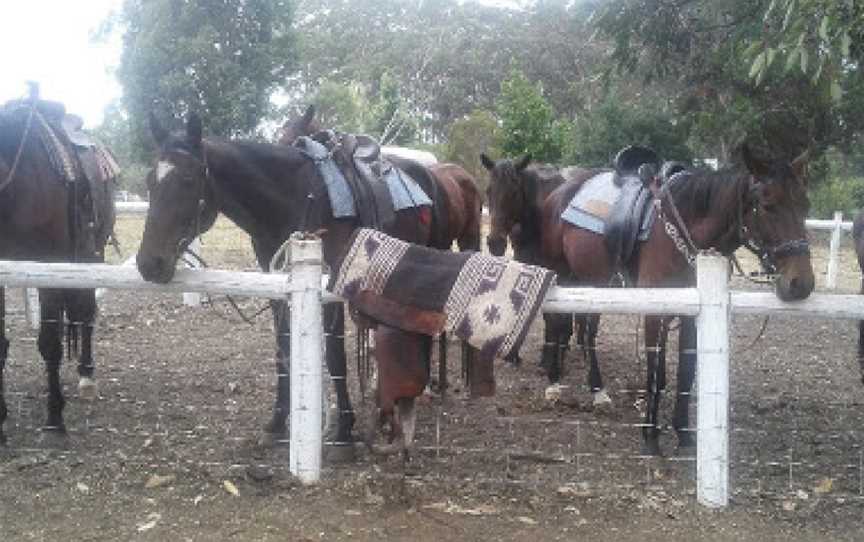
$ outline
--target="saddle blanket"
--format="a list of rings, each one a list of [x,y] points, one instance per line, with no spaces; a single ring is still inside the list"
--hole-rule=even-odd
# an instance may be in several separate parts
[[[330,199],[334,217],[337,218],[358,216],[354,198],[349,184],[331,156],[330,151],[323,145],[310,137],[304,136],[299,138],[295,144],[301,151],[315,161],[323,178]],[[404,172],[394,167],[383,168],[382,174],[393,202],[393,209],[397,211],[409,208],[432,205],[432,201],[415,180]],[[365,175],[372,175],[371,170],[368,164],[360,160],[354,160],[355,166]]]
[[[577,192],[560,217],[565,221],[576,226],[602,235],[606,233],[607,227],[607,220],[622,194],[623,184],[614,183],[615,171],[601,173],[587,180]],[[654,219],[653,207],[642,219],[639,232],[639,240],[646,240]]]
[[[371,229],[361,228],[356,231],[351,244],[338,268],[333,291],[348,300],[355,309],[376,321],[408,331],[432,335],[445,331],[452,332],[476,348],[488,359],[503,357],[518,350],[549,289],[555,283],[555,274],[547,269],[472,252],[457,253],[429,248],[407,243]]]

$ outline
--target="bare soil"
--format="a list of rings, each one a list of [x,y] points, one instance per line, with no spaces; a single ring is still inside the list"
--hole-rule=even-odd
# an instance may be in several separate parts
[[[497,365],[498,396],[481,400],[465,399],[455,362],[449,371],[453,387],[447,395],[426,397],[419,410],[418,447],[410,463],[369,457],[361,448],[353,464],[326,464],[322,484],[303,488],[288,474],[288,445],[263,446],[259,438],[273,401],[274,351],[269,315],[261,315],[252,326],[242,323],[219,298],[212,309],[183,307],[179,296],[110,291],[101,303],[96,346],[99,398],[91,403],[78,398],[74,363],[65,364],[67,439],[58,441],[39,431],[44,415],[44,374],[32,331],[23,319],[19,291],[10,291],[9,336],[14,340],[6,373],[10,419],[5,423],[10,445],[0,452],[0,540],[412,540],[416,541],[473,540],[861,540],[864,509],[864,440],[861,426],[864,391],[856,360],[857,325],[850,321],[771,318],[763,338],[754,344],[763,320],[744,316],[734,319],[732,378],[731,505],[723,511],[711,511],[695,503],[695,462],[676,456],[674,432],[663,432],[664,458],[639,457],[640,390],[644,385],[644,365],[637,356],[637,317],[603,317],[598,351],[613,405],[599,412],[591,407],[582,355],[571,349],[565,381],[570,386],[558,404],[544,399],[546,382],[537,369],[542,326],[536,324],[523,352],[522,366]],[[205,257],[218,267],[253,268],[248,241],[222,223],[205,241]],[[860,278],[850,251],[841,263],[841,292],[856,292]],[[131,254],[141,225],[130,220],[119,227]],[[670,362],[669,388],[662,417],[670,421],[676,365]],[[240,302],[248,313],[264,305],[259,299]],[[825,268],[820,245],[816,265],[822,281]],[[458,360],[458,345],[451,344],[450,360]],[[364,403],[355,385],[355,406]],[[754,287],[737,279],[735,288]]]

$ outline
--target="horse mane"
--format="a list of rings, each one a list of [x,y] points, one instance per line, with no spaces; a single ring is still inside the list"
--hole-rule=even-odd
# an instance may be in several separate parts
[[[667,181],[666,188],[672,196],[674,202],[681,211],[690,214],[696,218],[705,217],[718,203],[719,199],[724,197],[728,190],[735,187],[740,183],[748,181],[748,174],[736,168],[729,168],[717,171],[699,168],[701,169],[683,171],[675,175]]]

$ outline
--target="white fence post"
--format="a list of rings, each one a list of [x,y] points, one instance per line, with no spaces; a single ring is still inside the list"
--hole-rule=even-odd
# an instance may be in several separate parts
[[[184,305],[191,307],[199,307],[201,304],[201,294],[197,292],[185,292],[182,296]],[[189,245],[189,250],[196,254],[200,254],[201,246],[200,237],[196,237]],[[186,262],[186,267],[194,269],[200,267],[192,257]]]
[[[842,212],[838,211],[834,213],[834,218],[831,237],[830,241],[829,258],[827,270],[826,284],[827,288],[831,290],[836,289],[837,283],[837,276],[839,265],[839,249],[841,240],[843,216]]]
[[[696,318],[698,347],[697,364],[698,411],[697,416],[697,501],[708,507],[726,507],[728,502],[729,462],[729,427],[728,423],[729,403],[729,339],[730,317],[729,268],[727,259],[716,254],[700,254],[697,258],[697,287],[699,291],[701,308]]]
[[[38,289],[34,288],[25,288],[23,294],[26,318],[32,330],[36,330],[40,329],[41,321],[41,314]]]
[[[322,364],[323,356],[321,274],[322,260],[321,243],[319,239],[306,239],[294,233],[290,244],[291,278],[291,333],[290,340],[291,356],[290,379],[290,444],[289,459],[291,472],[304,483],[316,483],[320,478],[322,447]]]

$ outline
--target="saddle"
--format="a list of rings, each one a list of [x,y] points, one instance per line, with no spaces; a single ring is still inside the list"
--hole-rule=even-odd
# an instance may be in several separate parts
[[[7,102],[0,110],[2,114],[13,116],[25,123],[31,114],[30,129],[39,141],[47,155],[51,166],[64,183],[77,188],[72,192],[76,197],[71,200],[73,207],[71,214],[77,224],[77,253],[86,258],[92,255],[98,258],[101,254],[102,240],[108,238],[114,222],[113,199],[113,182],[121,170],[112,153],[99,141],[82,131],[83,121],[79,116],[67,114],[62,103],[33,98]]]
[[[315,161],[327,189],[334,217],[357,217],[361,226],[384,230],[393,223],[396,211],[411,207],[432,206],[432,201],[411,175],[392,164],[381,152],[379,144],[369,136],[338,133],[329,130],[316,133],[312,137],[299,137],[294,144],[303,154]]]

